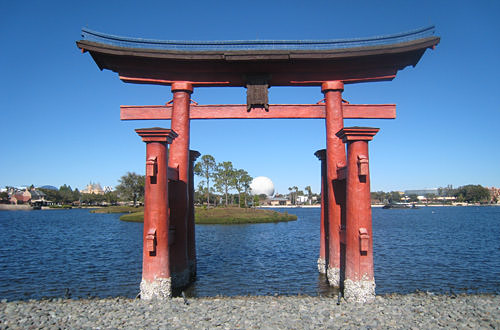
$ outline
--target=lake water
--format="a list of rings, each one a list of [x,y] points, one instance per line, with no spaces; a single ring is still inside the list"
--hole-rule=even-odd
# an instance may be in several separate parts
[[[49,297],[62,297],[69,292],[73,298],[95,296],[99,297],[118,296],[135,297],[139,290],[142,262],[142,224],[121,222],[117,214],[91,214],[85,209],[43,211],[0,211],[0,299],[16,300]],[[500,294],[500,207],[428,207],[414,210],[393,210],[373,209],[374,262],[377,293],[407,293],[419,290],[440,293],[483,292]],[[327,295],[334,294],[317,270],[316,262],[318,257],[320,209],[299,208],[286,210],[299,216],[298,221],[283,223],[240,225],[198,225],[196,229],[198,264],[198,280],[186,293],[191,296],[296,294]]]

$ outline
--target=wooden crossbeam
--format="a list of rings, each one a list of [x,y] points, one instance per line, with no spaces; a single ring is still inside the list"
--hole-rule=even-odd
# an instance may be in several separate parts
[[[285,105],[279,104],[269,105],[269,112],[262,108],[254,108],[248,113],[247,106],[243,105],[190,105],[190,119],[302,119],[320,119],[325,118],[325,104],[307,104]],[[343,104],[343,114],[346,119],[396,119],[396,104],[382,104],[378,105],[368,104]],[[166,105],[164,106],[121,106],[121,120],[170,120],[172,116],[172,105]]]

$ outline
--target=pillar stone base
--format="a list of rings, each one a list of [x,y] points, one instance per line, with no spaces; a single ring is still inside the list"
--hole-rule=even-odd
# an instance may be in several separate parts
[[[172,292],[171,278],[160,278],[150,281],[143,279],[140,284],[140,293],[141,299],[146,300],[156,299],[163,300],[171,298]]]
[[[190,282],[190,272],[189,268],[186,268],[186,269],[180,272],[176,272],[171,274],[172,278],[172,287],[175,288],[182,288],[188,286]]]
[[[329,267],[327,270],[327,278],[330,285],[331,286],[336,287],[340,287],[340,269],[338,268],[333,268]]]
[[[327,272],[327,267],[325,259],[321,258],[318,258],[317,263],[319,273],[324,274],[328,273]]]
[[[361,303],[370,302],[375,299],[375,280],[366,280],[354,281],[347,279],[344,282],[344,296],[347,301],[352,302],[357,302]]]

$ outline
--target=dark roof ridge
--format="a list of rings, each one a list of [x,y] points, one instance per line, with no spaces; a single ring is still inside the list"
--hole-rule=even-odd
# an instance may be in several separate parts
[[[93,31],[86,28],[82,28],[82,34],[83,40],[121,47],[166,50],[196,51],[205,50],[278,50],[320,50],[387,45],[421,39],[433,36],[435,32],[435,26],[430,26],[422,28],[395,34],[370,37],[347,39],[329,39],[307,40],[230,40],[202,41],[162,40],[124,37]]]

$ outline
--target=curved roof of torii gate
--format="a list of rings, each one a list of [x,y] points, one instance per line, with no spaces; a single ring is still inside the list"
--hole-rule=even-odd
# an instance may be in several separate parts
[[[295,40],[209,41],[166,41],[120,37],[82,29],[82,40],[76,42],[82,52],[88,51],[101,70],[108,69],[118,73],[121,79],[126,82],[160,84],[170,84],[174,81],[187,81],[196,86],[245,86],[249,76],[262,76],[271,85],[277,86],[306,85],[320,85],[323,81],[339,80],[349,83],[369,81],[392,80],[398,71],[410,65],[415,66],[427,48],[434,48],[441,39],[434,35],[434,26],[408,32],[378,37],[340,40]]]

